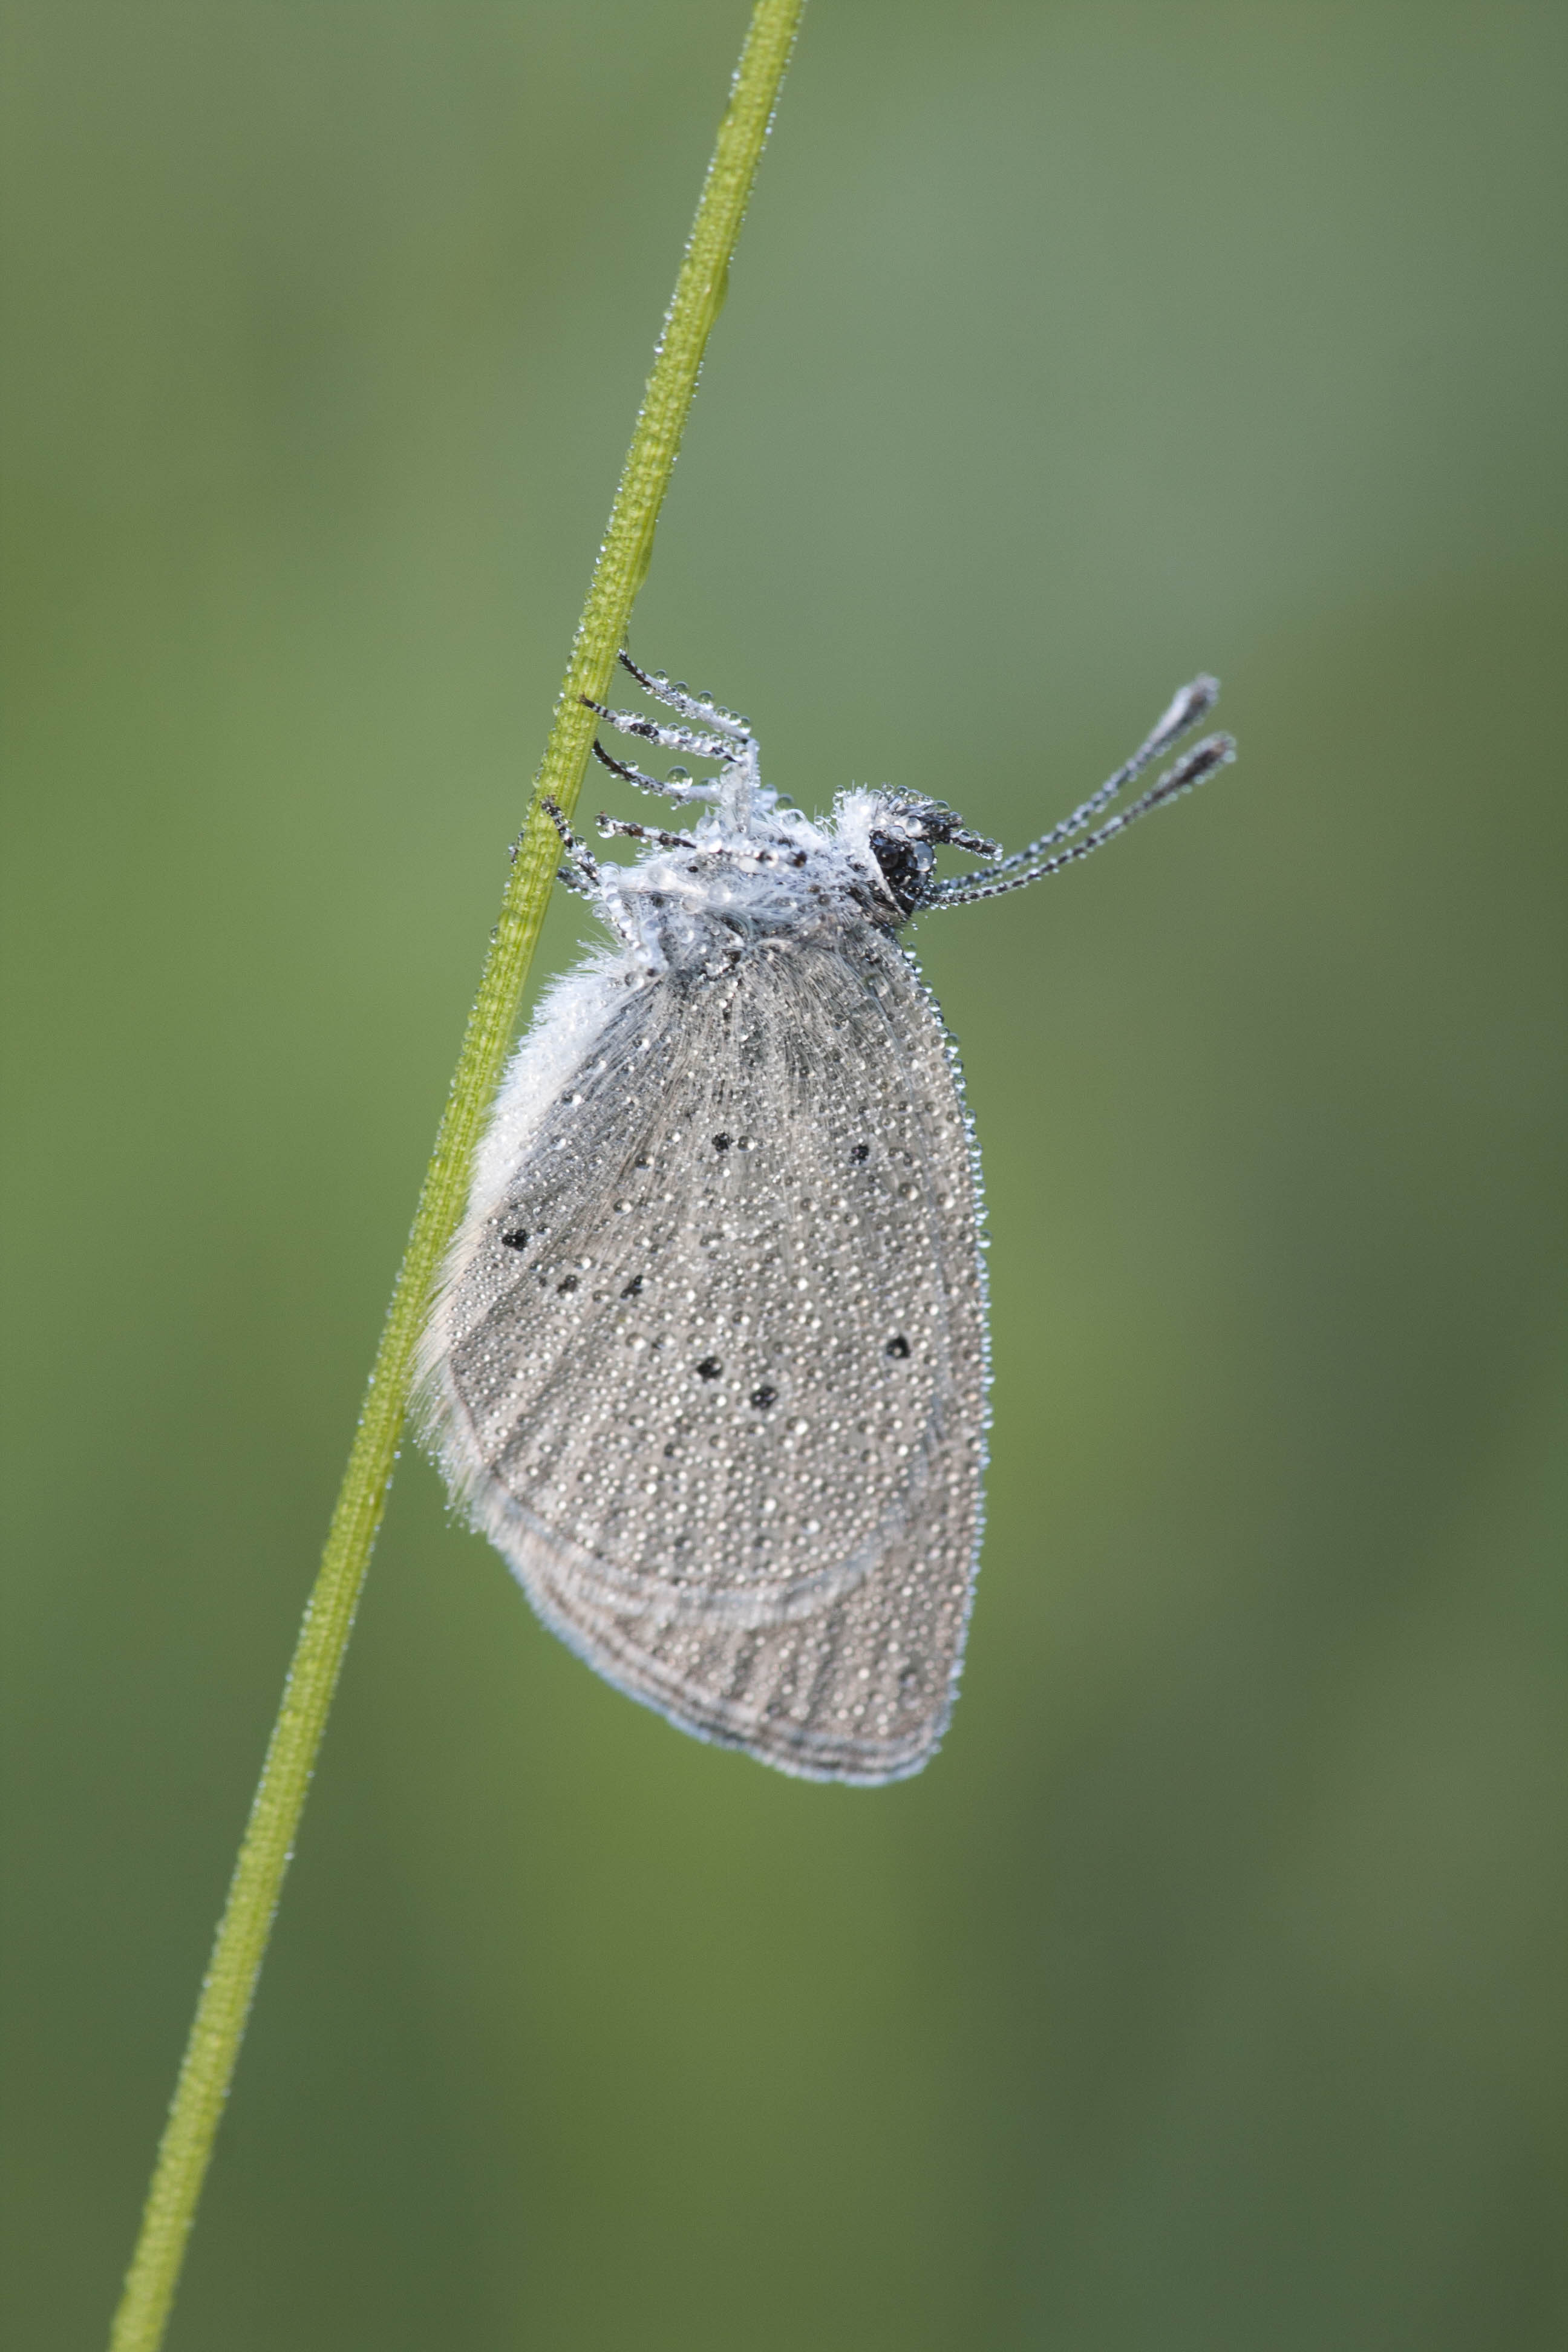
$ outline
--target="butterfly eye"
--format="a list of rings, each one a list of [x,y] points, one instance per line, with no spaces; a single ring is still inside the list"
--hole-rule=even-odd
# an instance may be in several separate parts
[[[869,845],[886,887],[901,914],[911,913],[934,865],[934,852],[929,844],[904,834],[877,830],[869,835]]]

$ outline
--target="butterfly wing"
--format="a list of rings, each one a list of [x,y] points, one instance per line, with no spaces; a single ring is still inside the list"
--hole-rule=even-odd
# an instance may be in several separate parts
[[[471,1210],[428,1343],[427,1391],[447,1473],[553,1629],[609,1679],[685,1727],[800,1774],[879,1781],[918,1769],[942,1736],[960,1659],[978,1534],[984,1397],[984,1302],[969,1133],[945,1033],[908,958],[868,926],[863,935],[760,943],[719,976],[677,971],[625,996],[537,1121],[516,1165]]]

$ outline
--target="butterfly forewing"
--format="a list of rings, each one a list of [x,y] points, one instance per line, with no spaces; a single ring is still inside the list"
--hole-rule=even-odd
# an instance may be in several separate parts
[[[549,1108],[483,1221],[444,1302],[438,1414],[448,1467],[548,1620],[608,1676],[693,1729],[750,1748],[790,1769],[875,1780],[914,1768],[941,1734],[962,1642],[977,1530],[984,1380],[983,1308],[968,1132],[943,1032],[914,971],[897,947],[868,927],[854,955],[803,934],[750,948],[723,971],[676,972],[626,994]]]

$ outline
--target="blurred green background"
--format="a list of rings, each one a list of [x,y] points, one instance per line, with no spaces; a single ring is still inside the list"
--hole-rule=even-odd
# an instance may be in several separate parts
[[[931,925],[920,948],[959,1037],[987,1157],[997,1385],[991,1521],[964,1695],[948,1747],[917,1781],[880,1794],[795,1784],[700,1747],[605,1689],[542,1630],[410,1456],[400,1473],[171,2336],[174,2351],[1535,2352],[1563,2341],[1563,1511],[1549,1478],[1561,1391],[1563,9],[1446,0],[814,0],[662,529],[634,641],[753,715],[773,781],[807,803],[884,778],[947,797],[1011,843],[1069,804],[1137,739],[1175,685],[1211,666],[1243,764],[1091,867]],[[9,12],[8,2341],[44,2352],[99,2341],[561,667],[744,22],[742,0],[31,0]],[[541,973],[573,951],[577,909],[552,915]]]

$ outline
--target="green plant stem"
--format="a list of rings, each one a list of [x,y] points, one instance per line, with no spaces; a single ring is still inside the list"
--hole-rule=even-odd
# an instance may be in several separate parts
[[[579,791],[595,725],[581,697],[603,699],[650,557],[658,519],[805,0],[757,0],[563,684],[533,797],[390,1304],[316,1582],[310,1595],[182,2063],[110,2343],[110,2352],[155,2352],[164,2335],[184,2252],[395,1466],[420,1331],[441,1259],[464,1205],[472,1155],[508,1045],[559,858],[559,840],[539,804],[547,795],[569,814]]]

